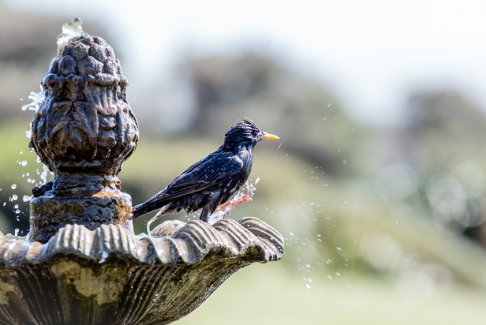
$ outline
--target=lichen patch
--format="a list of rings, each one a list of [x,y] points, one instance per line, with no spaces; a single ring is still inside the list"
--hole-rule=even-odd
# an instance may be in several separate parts
[[[72,285],[79,294],[86,297],[94,297],[96,301],[99,305],[107,303],[112,303],[118,301],[119,297],[123,290],[124,284],[124,276],[126,271],[115,265],[106,265],[95,271],[90,268],[82,266],[76,262],[63,260],[51,266],[51,270],[57,277],[63,281],[65,286]]]

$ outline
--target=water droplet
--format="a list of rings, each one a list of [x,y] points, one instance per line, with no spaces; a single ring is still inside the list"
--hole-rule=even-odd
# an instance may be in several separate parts
[[[12,184],[11,187],[11,189],[16,189],[17,187],[17,185],[16,184]]]
[[[13,194],[13,195],[9,197],[9,201],[16,201],[18,198],[19,197],[15,194]]]
[[[20,161],[19,163],[22,167],[26,167],[28,165],[28,161],[26,160],[22,160],[24,161]]]
[[[43,165],[43,170],[40,176],[41,180],[41,183],[47,183],[47,177],[49,173],[49,170],[47,166],[45,165]]]
[[[14,231],[14,236],[18,236],[19,232],[19,228],[15,228]]]
[[[304,277],[303,279],[305,283],[305,287],[308,289],[311,289],[311,285],[313,281],[313,278],[309,277]]]
[[[25,195],[24,195],[22,199],[24,203],[25,202],[30,202],[31,198],[31,196]]]

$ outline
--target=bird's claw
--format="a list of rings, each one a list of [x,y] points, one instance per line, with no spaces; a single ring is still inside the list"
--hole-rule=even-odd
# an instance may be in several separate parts
[[[249,188],[244,191],[241,192],[237,195],[231,200],[218,206],[215,211],[216,212],[227,210],[225,214],[229,212],[237,206],[241,204],[250,202],[254,193],[254,189]]]

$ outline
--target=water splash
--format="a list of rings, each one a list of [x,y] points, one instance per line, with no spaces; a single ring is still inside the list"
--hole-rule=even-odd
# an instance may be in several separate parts
[[[36,112],[37,112],[40,106],[40,105],[44,100],[45,96],[41,86],[40,87],[40,91],[36,92],[32,90],[28,96],[28,98],[32,101],[29,103],[21,106],[22,111],[30,110]],[[26,132],[26,136],[30,139],[31,135],[30,135],[30,128],[29,131],[27,131]]]
[[[61,35],[60,33],[57,37],[58,54],[59,53],[60,53],[69,41],[74,38],[82,36],[86,34],[82,29],[82,20],[79,18],[74,18],[72,21],[64,24],[63,23]]]
[[[254,182],[252,182],[249,180],[245,183],[243,187],[235,194],[231,200],[226,203],[221,205],[217,209],[209,218],[209,223],[213,223],[224,218],[227,215],[237,206],[243,203],[251,202],[256,190],[256,185],[259,183],[260,179],[258,176]]]
[[[20,211],[25,207],[22,203],[29,203],[32,197],[23,193],[16,193],[24,187],[20,186],[19,188],[18,183],[12,183],[9,188],[14,191],[8,198],[8,202],[0,202],[3,207],[6,207],[8,203],[12,205],[12,211],[15,215],[15,220],[20,223],[20,217],[28,214],[24,211]],[[28,111],[36,113],[44,101],[45,95],[41,85],[39,91],[31,91],[27,97],[30,99],[30,102],[21,106],[21,110],[24,112]],[[31,184],[37,186],[47,182],[49,174],[48,168],[43,165],[42,172],[36,173],[40,177],[31,176],[31,172],[26,172],[25,170],[21,171],[21,176],[27,184]],[[28,168],[31,163],[29,158],[25,156],[24,150],[19,150],[19,159],[15,162],[22,168]],[[24,132],[25,136],[30,140],[31,138],[31,126],[29,129]],[[41,162],[37,156],[36,162],[40,164]],[[31,147],[30,149],[31,153],[33,150]]]
[[[40,175],[40,181],[39,185],[42,184],[44,184],[48,182],[47,177],[48,179],[48,175],[52,174],[49,170],[49,169],[46,165],[42,164],[43,170],[41,174]]]
[[[230,201],[219,206],[213,214],[208,217],[208,223],[212,224],[213,223],[224,218],[227,215],[238,205],[244,203],[250,202],[256,190],[256,185],[259,183],[260,179],[258,176],[254,182],[248,180],[242,187],[233,197]],[[159,219],[163,211],[163,207],[156,215],[147,222],[147,234],[150,234],[151,230],[151,225]],[[195,219],[199,219],[199,212],[194,212],[187,214],[187,220]]]

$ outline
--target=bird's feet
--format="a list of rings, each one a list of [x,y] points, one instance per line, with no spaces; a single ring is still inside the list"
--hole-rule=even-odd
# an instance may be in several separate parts
[[[250,202],[254,193],[254,189],[246,189],[246,190],[242,192],[237,195],[231,200],[218,206],[215,211],[215,212],[224,211],[225,213],[226,214],[230,212],[237,206],[244,203]]]
[[[215,211],[210,217],[210,223],[213,223],[224,218],[228,214],[238,205],[252,201],[252,198],[256,190],[256,185],[259,181],[258,177],[254,183],[248,181],[243,188],[239,191],[237,193],[231,200],[218,206]]]

